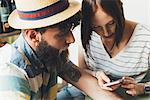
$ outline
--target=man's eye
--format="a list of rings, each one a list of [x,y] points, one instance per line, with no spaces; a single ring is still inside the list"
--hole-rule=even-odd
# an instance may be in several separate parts
[[[58,39],[64,39],[68,34],[68,32],[61,32],[55,37]]]
[[[63,34],[59,34],[58,37],[61,38],[66,36],[66,34],[62,33]]]

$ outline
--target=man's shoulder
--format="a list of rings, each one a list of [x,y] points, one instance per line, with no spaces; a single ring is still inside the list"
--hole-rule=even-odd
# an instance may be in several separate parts
[[[4,46],[0,48],[0,64],[5,62],[9,60],[10,60],[11,53],[12,51],[11,52],[12,48],[10,44],[8,44],[4,45]]]
[[[11,49],[11,45],[9,44],[5,44],[4,46],[0,48],[0,54],[2,50],[3,52],[4,49],[8,49],[8,51],[10,47]]]
[[[13,75],[21,77],[25,77],[23,76],[26,75],[26,72],[24,71],[12,62],[11,61],[13,57],[12,55],[16,55],[17,56],[16,54],[12,54],[15,52],[15,48],[11,45],[9,44],[8,44],[4,45],[4,46],[0,48],[0,77],[1,75],[5,75],[9,74],[10,76]]]
[[[18,50],[11,45],[9,44],[8,44],[4,45],[4,46],[0,48],[0,64],[13,62],[16,61],[21,61],[22,59],[22,55],[21,55],[19,51],[18,53]]]

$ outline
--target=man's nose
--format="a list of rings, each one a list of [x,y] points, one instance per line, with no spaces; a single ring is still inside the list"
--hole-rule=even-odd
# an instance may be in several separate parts
[[[69,31],[69,32],[66,38],[66,43],[71,44],[69,43],[74,43],[75,41],[75,39],[72,33],[72,31]]]

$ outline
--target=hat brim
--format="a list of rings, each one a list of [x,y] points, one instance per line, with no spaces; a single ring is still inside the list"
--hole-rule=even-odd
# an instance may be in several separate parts
[[[70,2],[70,3],[69,7],[60,13],[57,14],[43,19],[37,20],[24,20],[20,19],[20,18],[17,13],[17,10],[14,10],[10,15],[8,19],[8,22],[10,26],[16,29],[31,29],[44,27],[48,26],[53,25],[60,22],[65,20],[69,18],[79,11],[81,9],[81,5],[77,2],[73,0],[69,0]]]

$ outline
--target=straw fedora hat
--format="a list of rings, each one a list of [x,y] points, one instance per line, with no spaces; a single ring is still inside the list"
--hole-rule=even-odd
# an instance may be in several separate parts
[[[31,29],[44,27],[48,26],[53,25],[60,22],[65,20],[72,16],[80,10],[81,6],[77,1],[73,0],[38,0],[15,0],[16,6],[16,10],[13,11],[10,15],[8,19],[8,22],[10,26],[16,29]]]

